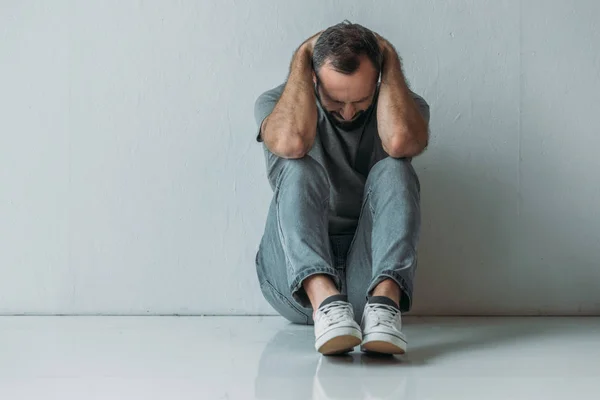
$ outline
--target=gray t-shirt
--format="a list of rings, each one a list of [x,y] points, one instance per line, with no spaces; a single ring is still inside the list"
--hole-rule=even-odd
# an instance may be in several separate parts
[[[330,198],[329,235],[340,235],[353,234],[356,229],[361,210],[364,188],[368,173],[375,163],[389,156],[384,150],[378,134],[376,114],[377,90],[374,109],[363,126],[347,132],[331,122],[317,98],[318,119],[316,135],[314,144],[308,154],[323,166],[328,175],[331,186]],[[257,140],[262,141],[260,134],[260,127],[264,119],[271,113],[284,90],[285,83],[260,95],[255,104],[255,118],[259,128]],[[272,189],[274,189],[275,178],[272,174],[275,164],[279,158],[268,150],[263,142],[267,172]],[[429,122],[429,106],[423,98],[411,92],[415,101],[418,106],[423,117]]]

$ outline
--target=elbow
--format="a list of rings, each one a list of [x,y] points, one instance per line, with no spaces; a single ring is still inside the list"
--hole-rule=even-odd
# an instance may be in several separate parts
[[[394,139],[390,140],[388,144],[384,149],[391,158],[412,158],[421,154],[426,148],[428,144],[428,135],[426,130],[424,133],[413,137],[409,135],[396,135]]]
[[[305,148],[293,146],[294,147],[288,147],[282,148],[279,152],[279,157],[287,159],[298,159],[302,158],[306,156],[308,152]]]
[[[295,136],[285,138],[280,140],[273,144],[273,148],[271,150],[274,154],[282,158],[291,159],[296,159],[303,158],[308,152],[311,146],[307,146],[301,137],[297,135],[293,135]]]

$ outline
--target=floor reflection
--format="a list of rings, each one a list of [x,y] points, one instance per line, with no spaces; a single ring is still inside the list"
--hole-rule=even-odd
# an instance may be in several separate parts
[[[392,399],[396,400],[412,399],[408,369],[410,361],[396,356],[370,356],[356,351],[346,356],[324,357],[313,350],[313,327],[290,325],[276,334],[267,344],[260,358],[255,385],[255,397],[259,399]]]

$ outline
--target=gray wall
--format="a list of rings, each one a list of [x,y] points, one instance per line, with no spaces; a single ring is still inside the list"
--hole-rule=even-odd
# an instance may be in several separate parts
[[[567,1],[305,1],[301,2],[263,1],[0,1],[0,6],[0,313],[273,313],[258,291],[253,262],[270,199],[260,147],[254,143],[253,102],[260,93],[284,80],[292,52],[308,35],[346,18],[365,24],[392,41],[400,51],[411,86],[431,103],[431,148],[415,162],[423,187],[423,229],[415,314],[588,314],[600,312],[600,159],[600,3],[593,0]]]

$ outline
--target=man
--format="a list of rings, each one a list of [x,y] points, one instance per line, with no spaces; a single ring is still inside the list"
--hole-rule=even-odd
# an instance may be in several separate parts
[[[416,251],[420,228],[419,183],[410,159],[423,152],[428,142],[429,107],[423,99],[410,91],[403,75],[399,56],[389,42],[363,26],[345,21],[313,36],[303,43],[294,54],[286,83],[262,94],[255,103],[255,116],[260,129],[257,140],[263,142],[269,182],[274,192],[264,232],[256,258],[257,273],[262,293],[277,312],[294,323],[314,324],[316,350],[325,355],[346,353],[360,343],[362,351],[400,355],[406,351],[406,339],[401,330],[401,313],[409,310],[412,302],[413,278],[417,262]]]

